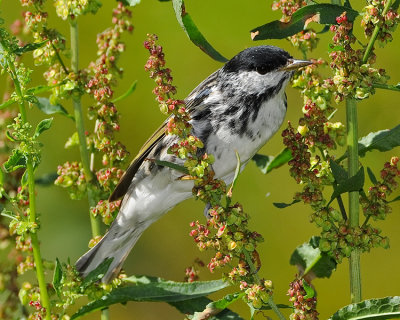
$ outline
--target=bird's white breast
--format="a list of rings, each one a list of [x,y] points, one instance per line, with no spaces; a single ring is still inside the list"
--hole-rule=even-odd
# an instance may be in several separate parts
[[[285,85],[283,89],[271,99],[262,103],[257,117],[254,122],[249,122],[249,127],[252,132],[252,136],[244,134],[232,134],[231,129],[227,126],[221,126],[215,135],[209,137],[207,148],[209,153],[213,154],[216,160],[213,167],[217,177],[229,180],[233,178],[233,174],[237,165],[237,161],[235,151],[237,151],[243,164],[247,163],[256,152],[274,135],[281,125],[284,119],[286,112],[286,98],[284,94]],[[230,183],[230,181],[225,182]]]

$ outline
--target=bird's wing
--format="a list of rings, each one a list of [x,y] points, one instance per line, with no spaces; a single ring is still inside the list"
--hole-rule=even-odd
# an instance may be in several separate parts
[[[164,122],[145,143],[141,148],[139,152],[133,160],[124,174],[109,198],[109,202],[114,201],[124,196],[128,190],[134,176],[143,162],[152,150],[165,136],[165,129],[170,116]],[[192,113],[196,108],[201,106],[203,101],[210,93],[210,87],[216,82],[217,70],[197,86],[188,96],[185,100],[186,107],[189,113]]]
[[[139,152],[130,164],[128,168],[123,175],[120,180],[113,192],[109,198],[109,202],[114,201],[124,196],[128,189],[131,183],[133,178],[144,160],[148,155],[157,143],[162,140],[165,135],[165,130],[167,122],[166,120],[152,135],[145,143],[141,148]]]

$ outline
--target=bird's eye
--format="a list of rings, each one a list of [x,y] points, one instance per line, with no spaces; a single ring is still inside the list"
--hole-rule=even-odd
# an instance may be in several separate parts
[[[256,67],[256,71],[261,75],[265,75],[268,71],[266,67]]]

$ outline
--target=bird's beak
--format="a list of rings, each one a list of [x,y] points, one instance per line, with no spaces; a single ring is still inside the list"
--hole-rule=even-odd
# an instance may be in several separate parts
[[[309,66],[307,65],[313,64],[313,62],[305,60],[288,59],[288,64],[280,69],[280,71],[291,71],[296,70],[302,67]]]

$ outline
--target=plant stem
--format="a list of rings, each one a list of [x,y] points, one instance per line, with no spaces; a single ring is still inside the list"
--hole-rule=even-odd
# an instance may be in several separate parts
[[[358,150],[358,131],[357,108],[355,99],[348,98],[346,101],[347,134],[348,169],[349,178],[353,176],[357,173],[359,167]],[[357,248],[353,248],[349,261],[350,273],[350,284],[351,300],[353,304],[361,301],[361,284],[360,261],[360,253]],[[359,191],[349,192],[349,221],[351,229],[359,227]]]
[[[51,320],[51,310],[49,296],[47,290],[47,286],[44,273],[44,269],[40,249],[38,234],[31,232],[30,235],[37,279],[40,291],[40,300],[42,305],[46,310],[45,320]],[[27,162],[28,183],[29,201],[29,221],[37,223],[36,210],[36,204],[35,185],[33,161],[32,157],[28,157]],[[19,106],[22,121],[26,124],[27,118],[24,100],[24,96],[18,79],[16,75],[17,74],[13,62],[6,58],[15,87],[15,91],[20,99]]]
[[[375,42],[379,33],[380,27],[379,25],[376,25],[373,32],[370,40],[368,44],[362,60],[363,65],[364,64],[366,63],[371,52],[373,48]],[[383,16],[386,15],[391,6],[393,0],[387,0],[384,9],[382,13]]]
[[[255,281],[259,284],[261,284],[261,280],[258,275],[257,270],[253,263],[252,259],[248,251],[244,249],[243,251],[242,251],[245,257],[246,261],[250,268],[250,272],[251,272]],[[271,294],[270,296],[267,303],[275,313],[277,315],[280,320],[286,320],[285,316],[283,315],[273,300],[273,296]]]
[[[73,97],[74,112],[77,131],[78,133],[82,166],[84,171],[87,184],[87,188],[89,207],[95,207],[97,203],[94,181],[90,158],[91,158],[87,147],[81,100],[80,94],[78,94]],[[76,20],[71,20],[70,23],[71,45],[72,54],[71,61],[71,68],[74,73],[78,74],[79,70],[79,59],[78,26]],[[95,217],[89,213],[90,217],[92,236],[96,237],[101,235],[100,221],[98,217]],[[101,311],[101,320],[109,320],[109,311],[107,307]]]
[[[34,259],[35,263],[36,273],[40,291],[40,298],[42,306],[46,309],[46,313],[45,320],[51,320],[51,311],[50,302],[47,290],[47,286],[44,274],[44,269],[40,251],[40,247],[37,232],[33,233],[30,233]],[[28,159],[27,164],[28,179],[29,201],[29,222],[36,222],[36,201],[35,190],[34,171],[33,166],[32,159]]]
[[[93,183],[94,179],[93,174],[90,168],[90,156],[87,147],[84,123],[82,108],[81,103],[81,98],[79,94],[75,94],[73,97],[74,113],[79,140],[79,145],[82,165],[87,183],[88,200],[90,208],[96,206],[96,197]],[[70,21],[71,45],[72,54],[71,63],[71,69],[76,75],[79,71],[79,56],[78,33],[78,25],[76,21]],[[92,215],[90,213],[91,228],[93,237],[101,235],[100,225],[100,221]]]
[[[374,82],[373,87],[376,88],[389,90],[396,91],[400,91],[400,86],[396,85],[397,86],[393,85],[391,85],[375,83]]]

